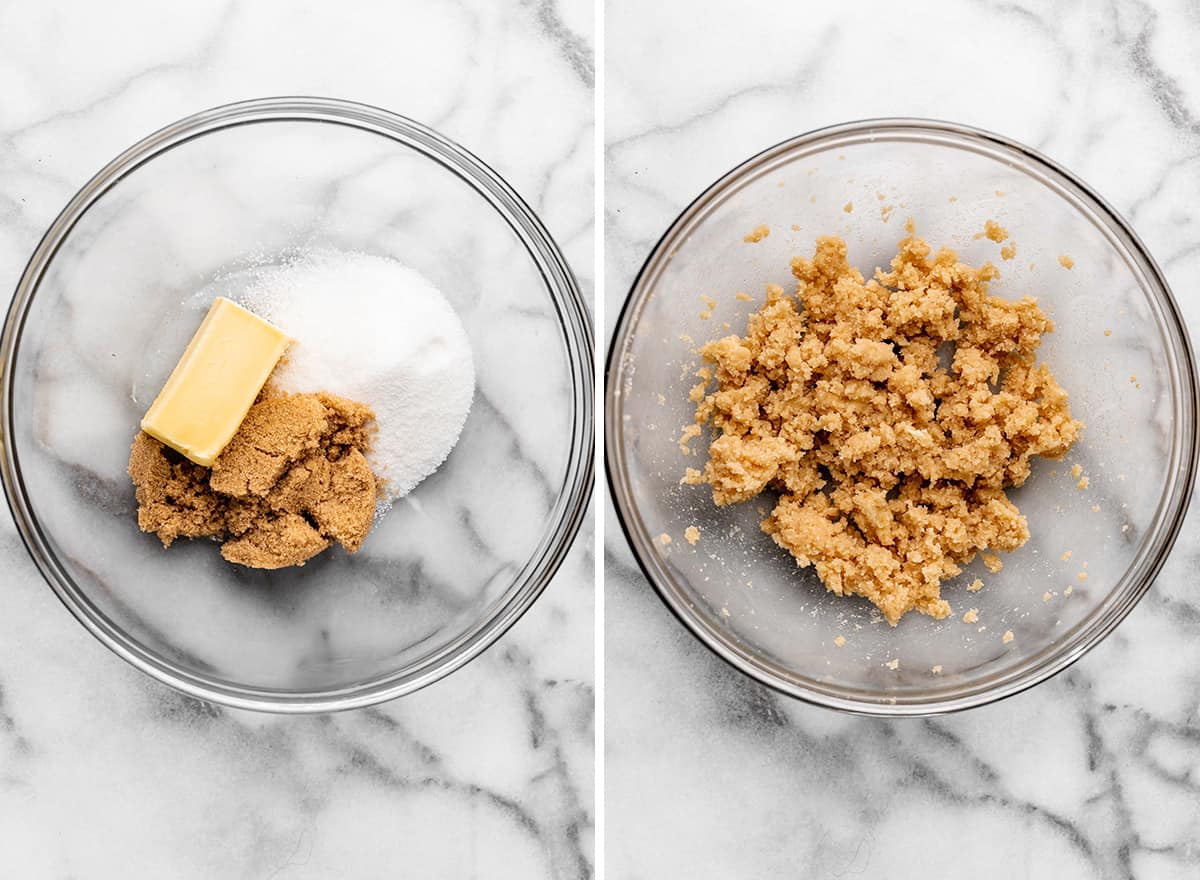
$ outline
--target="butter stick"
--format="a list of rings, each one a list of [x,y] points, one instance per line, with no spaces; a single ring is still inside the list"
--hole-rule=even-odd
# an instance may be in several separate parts
[[[141,422],[141,429],[201,466],[210,466],[233,436],[283,353],[292,340],[281,330],[226,298],[217,297],[167,381]]]

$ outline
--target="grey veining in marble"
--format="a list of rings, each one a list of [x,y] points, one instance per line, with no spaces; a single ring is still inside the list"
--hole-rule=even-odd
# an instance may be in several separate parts
[[[592,570],[590,522],[545,595],[509,634],[469,666],[420,693],[376,708],[330,716],[285,718],[232,711],[185,698],[142,676],[94,641],[55,599],[27,557],[6,510],[0,517],[0,583],[6,592],[0,638],[0,875],[26,878],[111,877],[329,877],[578,878],[593,874]],[[285,2],[201,4],[172,8],[139,0],[103,5],[15,2],[0,10],[0,282],[12,290],[39,235],[80,184],[125,146],[177,117],[229,101],[274,94],[322,94],[375,104],[435,126],[485,159],[526,198],[552,231],[590,296],[592,256],[592,6],[580,2],[290,4]],[[511,387],[482,383],[476,407],[504,433],[514,417]],[[85,503],[128,514],[113,475],[80,470],[90,490]],[[515,450],[536,484],[550,452],[536,445]],[[482,556],[498,559],[485,523],[476,523]],[[88,369],[86,345],[69,352],[78,370]],[[62,419],[43,426],[71,445]]]
[[[606,523],[606,863],[610,878],[842,877],[1189,878],[1200,874],[1200,608],[1194,592],[1200,570],[1200,537],[1194,512],[1153,589],[1114,634],[1064,675],[1001,704],[940,719],[892,722],[844,716],[784,699],[744,678],[707,651],[666,611],[634,564],[609,505]],[[1200,270],[1200,69],[1194,62],[1200,15],[1187,3],[966,3],[825,5],[643,4],[614,0],[607,5],[606,34],[606,325],[610,334],[625,291],[662,230],[690,200],[726,170],[770,144],[823,125],[872,116],[924,116],[951,119],[1008,134],[1043,151],[1078,173],[1130,220],[1164,269],[1194,334],[1200,327],[1200,304],[1193,273]]]

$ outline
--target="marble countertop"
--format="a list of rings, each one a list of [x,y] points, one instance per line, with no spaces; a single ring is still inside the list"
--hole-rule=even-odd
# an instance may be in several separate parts
[[[395,875],[456,878],[585,878],[593,873],[593,566],[590,522],[547,592],[513,630],[466,668],[419,693],[372,709],[318,717],[276,717],[224,710],[182,696],[150,680],[107,651],[74,621],[35,571],[5,509],[0,515],[0,576],[5,598],[0,637],[0,875],[26,878],[372,878]],[[94,4],[19,0],[0,7],[0,288],[12,290],[38,237],[79,186],[122,148],[162,125],[208,106],[265,95],[312,93],[376,104],[433,125],[488,161],[541,214],[591,296],[593,228],[593,11],[590,3],[568,0],[502,5],[480,0],[295,4],[285,2],[165,4],[139,0]]]
[[[612,878],[847,877],[1180,878],[1200,875],[1200,607],[1194,592],[1200,567],[1200,514],[1194,510],[1158,582],[1116,633],[1061,676],[1000,704],[949,717],[893,722],[846,716],[784,699],[740,675],[705,649],[668,613],[635,566],[609,505],[606,521],[606,874]],[[722,173],[772,143],[827,124],[872,116],[931,116],[997,130],[1032,145],[1076,171],[1131,221],[1165,271],[1195,334],[1200,332],[1200,301],[1191,271],[1200,269],[1200,70],[1194,62],[1200,16],[1188,3],[965,2],[901,5],[875,0],[849,6],[635,3],[610,2],[606,22],[606,327],[610,334],[628,285],[659,235],[686,204]]]

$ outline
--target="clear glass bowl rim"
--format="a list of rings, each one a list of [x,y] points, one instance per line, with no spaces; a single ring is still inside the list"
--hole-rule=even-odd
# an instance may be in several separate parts
[[[235,708],[278,713],[329,712],[368,706],[416,691],[459,669],[502,636],[538,598],[562,563],[586,515],[594,478],[594,350],[591,318],[574,275],[545,226],[509,184],[473,153],[425,125],[378,107],[334,98],[290,96],[262,98],[219,106],[187,116],[143,138],[108,163],[77,192],[47,230],[31,256],[17,286],[0,335],[0,475],[17,530],[41,574],[65,606],[103,644],[138,669],[186,695]],[[565,347],[573,393],[572,433],[563,487],[551,512],[546,534],[493,613],[412,667],[343,687],[305,691],[249,687],[186,671],[136,643],[98,611],[55,558],[28,501],[13,443],[13,370],[25,319],[44,273],[65,240],[88,209],[122,179],[156,157],[190,141],[238,126],[276,122],[302,122],[340,125],[387,138],[416,151],[458,176],[490,204],[520,239],[537,267],[556,310]]]
[[[650,252],[633,283],[619,313],[606,360],[604,406],[606,476],[619,523],[640,569],[669,610],[706,646],[739,671],[791,698],[853,714],[886,717],[939,715],[985,705],[1023,691],[1061,672],[1098,644],[1125,618],[1152,584],[1167,557],[1183,524],[1194,485],[1200,446],[1196,420],[1200,402],[1196,364],[1186,325],[1161,270],[1129,224],[1085,182],[1045,155],[1003,135],[945,120],[897,117],[856,120],[820,128],[780,142],[745,160],[709,186],[679,214]],[[705,624],[682,592],[678,592],[652,545],[652,538],[639,519],[624,465],[623,425],[619,405],[624,355],[650,290],[680,242],[715,208],[744,184],[770,172],[796,154],[872,141],[880,136],[952,146],[1010,161],[1077,206],[1086,218],[1122,243],[1131,254],[1157,308],[1165,316],[1169,333],[1167,354],[1175,419],[1168,482],[1142,551],[1098,608],[1076,629],[1075,638],[1042,650],[1005,674],[982,685],[963,686],[933,699],[911,696],[865,700],[851,691],[809,680],[802,684],[791,680]]]

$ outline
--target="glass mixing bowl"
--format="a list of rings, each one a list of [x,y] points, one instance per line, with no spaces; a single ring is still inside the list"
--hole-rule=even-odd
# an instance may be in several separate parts
[[[495,641],[534,601],[557,569],[583,518],[592,483],[593,378],[590,321],[574,277],[544,227],[510,187],[479,159],[425,126],[372,107],[325,99],[283,98],[239,103],[199,113],[152,134],[112,161],[74,197],[38,245],[20,282],[4,326],[0,396],[4,486],[19,532],[47,581],[74,615],[107,646],[148,674],[190,695],[238,707],[286,712],[331,710],[367,705],[413,691],[453,671]],[[295,570],[257,571],[226,564],[211,541],[184,541],[164,550],[155,536],[139,532],[126,462],[136,425],[208,306],[194,295],[251,266],[262,266],[311,249],[355,251],[396,258],[433,281],[456,309],[472,342],[477,378],[474,403],[459,442],[444,465],[383,516],[356,555],[334,548]]]
[[[1127,224],[1082,182],[1044,157],[1003,137],[953,124],[914,120],[873,120],[842,125],[797,137],[757,155],[712,184],[671,226],[643,266],[617,324],[606,371],[606,462],[616,509],[640,564],[668,607],[709,647],[742,671],[787,694],[838,709],[882,715],[930,714],[984,704],[1040,682],[1069,665],[1113,629],[1149,587],[1177,535],[1195,478],[1197,386],[1192,350],[1179,311],[1158,268]],[[993,576],[978,561],[942,587],[955,612],[942,622],[912,612],[891,629],[866,600],[827,593],[811,568],[802,569],[758,527],[769,500],[716,509],[706,487],[679,485],[685,466],[701,466],[702,456],[682,457],[676,440],[694,417],[687,396],[698,361],[693,348],[708,339],[744,330],[746,316],[760,304],[768,281],[795,290],[788,263],[796,255],[811,256],[816,235],[839,234],[848,242],[850,262],[866,274],[891,260],[908,217],[931,246],[950,245],[970,264],[992,259],[1003,275],[991,290],[1005,297],[1033,294],[1058,325],[1039,352],[1070,394],[1072,410],[1088,426],[1065,461],[1038,461],[1028,482],[1010,496],[1027,517],[1032,538]],[[1017,245],[1016,259],[1001,260],[996,243],[973,238],[990,218],[1004,225]],[[770,236],[752,245],[742,237],[761,224],[770,225]],[[1082,491],[1070,469],[1077,463],[1090,482]],[[681,538],[691,524],[702,534],[694,546]],[[965,589],[978,576],[987,586],[975,594]],[[978,623],[961,620],[968,608],[978,608]],[[706,321],[704,295],[718,300]],[[707,435],[691,442],[700,454]],[[742,290],[755,302],[734,298]]]

